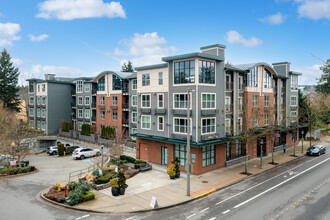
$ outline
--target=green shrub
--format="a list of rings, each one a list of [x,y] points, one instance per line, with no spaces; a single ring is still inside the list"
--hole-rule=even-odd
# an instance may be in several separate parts
[[[136,159],[130,156],[122,155],[120,157],[121,160],[125,160],[130,163],[135,163]]]
[[[30,166],[30,172],[34,171],[35,170],[35,166]]]
[[[77,190],[72,192],[71,192],[68,197],[69,201],[70,206],[71,205],[75,205],[78,204],[80,200],[83,195],[79,190]]]
[[[134,169],[139,169],[141,165],[145,164],[146,163],[141,163],[139,164],[134,164]]]
[[[62,131],[70,132],[68,131],[72,130],[72,124],[69,122],[64,122],[63,124]]]
[[[21,169],[23,173],[25,173],[30,172],[31,168],[32,167],[26,166],[28,167],[24,167]]]
[[[72,181],[70,182],[69,182],[65,185],[70,189],[68,190],[74,191],[75,189],[79,184],[78,182]]]
[[[95,169],[92,173],[93,176],[100,176],[99,171],[99,169]]]
[[[127,188],[128,186],[126,183],[126,178],[124,174],[124,171],[122,170],[118,172],[118,184],[120,188]]]
[[[9,175],[13,175],[21,173],[27,173],[35,170],[35,167],[33,166],[28,166],[24,167],[20,167],[22,168],[16,167],[8,167],[1,169],[0,168],[0,173],[3,174]]]
[[[108,139],[112,139],[116,137],[116,133],[114,128],[112,127],[102,127],[101,132],[101,137],[104,138]]]
[[[102,184],[109,183],[110,180],[115,174],[111,172],[105,172],[103,176],[99,177],[95,180],[95,184]]]
[[[144,164],[148,162],[141,160],[135,160],[134,164]]]
[[[64,156],[64,144],[63,143],[59,143],[58,146],[58,155],[60,156]]]
[[[87,124],[83,124],[82,127],[81,134],[84,135],[90,135],[91,133],[91,125]]]
[[[94,200],[95,198],[95,194],[89,191],[87,191],[83,197],[83,201],[85,202],[86,201]]]

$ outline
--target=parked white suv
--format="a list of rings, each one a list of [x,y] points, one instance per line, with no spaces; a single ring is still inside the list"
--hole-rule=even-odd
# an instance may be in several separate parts
[[[84,159],[88,157],[99,156],[101,155],[101,153],[99,149],[87,148],[78,148],[73,151],[72,156],[75,159]]]

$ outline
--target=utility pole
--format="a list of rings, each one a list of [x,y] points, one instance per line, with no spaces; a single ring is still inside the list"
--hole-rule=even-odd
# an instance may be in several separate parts
[[[190,92],[194,90],[188,89],[187,92],[187,157],[186,155],[187,160],[186,164],[187,176],[187,196],[190,196],[190,174],[191,170],[190,157],[190,122]]]

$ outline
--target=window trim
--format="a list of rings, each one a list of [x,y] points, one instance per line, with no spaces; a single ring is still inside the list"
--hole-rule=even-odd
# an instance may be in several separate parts
[[[151,120],[151,115],[141,115],[141,129],[146,130],[151,130],[152,121]],[[143,128],[143,122],[142,117],[149,117],[150,119],[150,128]]]
[[[83,109],[78,109],[78,115],[77,113],[78,118],[83,118],[84,114],[83,113]],[[81,110],[81,117],[79,117],[79,113]]]
[[[105,111],[103,110],[101,110],[100,113],[100,120],[105,120]],[[101,111],[102,112],[103,112],[103,119],[102,117]]]
[[[196,59],[189,59],[187,60],[182,60],[174,62],[173,63],[173,86],[180,86],[182,84],[188,85],[192,85],[196,84]],[[182,82],[177,82],[176,84],[176,79],[175,64],[178,63],[179,63],[179,81],[181,81],[180,74],[180,63],[182,62],[184,63],[188,61],[189,62],[189,78],[189,82],[186,83]],[[192,60],[194,63],[194,69],[193,73],[194,77],[192,77],[194,78],[190,77],[191,75],[190,74],[190,70],[192,69],[190,63]],[[195,82],[190,82],[190,79],[192,78],[193,80]],[[184,70],[187,69],[188,69],[188,68],[184,68]]]
[[[270,96],[268,95],[263,96],[265,97],[264,100],[264,107],[269,107],[270,105]],[[268,103],[266,106],[266,104],[266,97],[268,97],[268,101],[267,99]]]
[[[137,79],[133,79],[132,82],[132,90],[137,90]],[[135,84],[135,89],[134,87]],[[134,84],[134,82],[135,82],[135,83]]]
[[[158,85],[163,85],[164,82],[163,77],[163,72],[158,72]],[[160,76],[161,76],[161,77],[160,78]]]
[[[201,95],[201,108],[202,110],[207,109],[207,110],[212,109],[216,109],[217,104],[216,99],[216,93],[210,93],[202,92]],[[210,108],[206,108],[208,107],[204,108],[203,105],[203,95],[214,95],[214,107]]]
[[[77,80],[76,87],[76,93],[83,93],[84,89],[83,88],[83,80]],[[80,90],[79,86],[80,88],[80,83],[81,85],[81,90]]]
[[[105,105],[105,96],[100,96],[100,100],[100,105]],[[103,102],[101,102],[102,101],[101,98],[103,98]]]
[[[132,114],[132,118],[131,122],[133,123],[137,123],[138,119],[137,121],[138,117],[137,111],[133,111],[131,112]],[[133,117],[134,112],[136,114],[136,118],[135,116],[136,121],[134,121],[134,115]]]
[[[132,98],[132,106],[135,106],[135,108],[138,104],[138,99],[137,95],[133,95],[131,96]],[[134,97],[136,97],[136,105],[134,105],[133,98]]]
[[[201,118],[201,135],[203,135],[216,134],[216,126],[217,128],[216,123],[217,125],[216,121],[216,117],[208,117],[206,118]],[[203,133],[203,120],[208,120],[209,119],[214,119],[214,132],[207,133]]]
[[[85,109],[84,114],[84,118],[86,119],[90,119],[90,114],[91,116],[90,112],[91,113],[90,109]],[[89,117],[86,117],[86,112],[89,112]]]
[[[30,117],[34,117],[35,115],[35,113],[34,108],[29,108],[29,115]],[[32,110],[33,111],[31,111],[31,110]],[[32,115],[31,113],[32,112]]]
[[[157,108],[160,109],[164,109],[165,102],[164,99],[164,93],[158,93],[157,96]],[[161,96],[163,97],[162,101],[163,105],[161,108],[159,105],[160,101],[159,103],[159,97]]]
[[[85,105],[90,105],[91,102],[90,101],[91,100],[90,96],[85,96],[85,101],[84,99],[85,102],[84,103]],[[87,104],[86,102],[87,98],[86,100],[87,97],[89,101],[87,101],[90,103]]]
[[[118,112],[116,111],[112,111],[112,115],[111,113],[112,117],[111,118],[112,120],[113,121],[118,121]],[[116,119],[114,119],[114,113],[116,113],[115,116],[116,114]]]
[[[243,97],[239,96],[238,98],[238,111],[240,112],[244,111],[243,110]],[[241,103],[239,100],[242,100]]]
[[[185,117],[173,117],[173,133],[178,134],[180,134],[187,135],[187,131],[186,133],[176,132],[175,129],[175,119],[183,119],[187,120],[187,118]],[[189,122],[190,128],[190,135],[192,135],[192,118],[190,118],[190,124]]]
[[[148,108],[146,109],[151,108],[151,94],[141,94],[141,108]],[[143,104],[143,98],[142,97],[145,96],[149,96],[150,97],[149,100],[149,107],[144,107]]]
[[[173,93],[173,109],[183,110],[187,110],[187,108],[176,108],[175,105],[175,95],[187,95],[187,93]],[[190,108],[188,109],[192,110],[192,102],[193,96],[192,98],[192,93],[189,93],[190,97]]]
[[[267,125],[267,126],[270,125],[270,118],[271,118],[269,113],[265,113],[264,116],[264,125]],[[266,124],[266,116],[268,116],[268,123]]]
[[[164,117],[165,116],[158,116],[157,119],[157,131],[164,131],[164,128],[165,123],[163,122],[165,122]],[[159,129],[160,122],[159,124],[159,118],[162,118],[163,120],[162,127],[163,129],[161,129],[163,130]]]
[[[216,164],[216,145],[212,144],[210,145],[202,146],[202,167],[206,167],[208,167]],[[203,157],[203,154],[204,152],[209,152],[207,151],[211,152],[214,151],[213,153],[213,157],[210,156],[208,157],[206,156],[206,158]],[[207,147],[213,147],[213,150],[207,150]],[[207,164],[207,160],[210,160],[210,164],[208,166]],[[204,160],[206,161],[206,165],[204,166],[203,164]],[[213,158],[213,162],[211,165],[211,160]],[[209,155],[207,153],[204,155]]]
[[[258,95],[252,95],[252,107],[258,107],[259,105],[259,99],[258,101],[259,97]],[[254,97],[256,97],[256,105],[254,105]]]
[[[197,71],[198,79],[198,84],[203,85],[209,85],[216,86],[217,76],[217,71],[216,62],[213,60],[199,59],[197,60],[198,62],[198,67]],[[214,83],[210,82],[200,82],[201,78],[200,80],[200,65],[201,61],[203,66],[203,62],[212,63],[213,63],[214,67]],[[195,65],[195,70],[196,68],[196,63]],[[210,78],[212,78],[211,75]]]
[[[292,95],[291,97],[290,95],[290,106],[296,106],[298,105],[298,97],[296,95]],[[292,103],[292,98],[295,97],[296,98],[296,102],[295,100],[296,104],[294,105]]]
[[[118,96],[112,96],[112,100],[111,98],[112,104],[111,102],[112,106],[118,106]],[[114,105],[114,97],[116,102]]]
[[[84,87],[85,92],[90,92],[91,89],[89,88],[91,87],[90,83],[85,83],[85,87],[84,85],[85,89]],[[87,84],[90,85],[86,87]],[[88,87],[88,91],[87,89]]]
[[[141,76],[141,85],[144,86],[150,86],[150,81],[151,83],[150,77],[150,73],[142,73]],[[144,79],[143,80],[143,75],[149,75],[149,79]],[[147,85],[146,82],[147,82],[149,83]],[[144,82],[145,82],[145,84],[143,84]],[[146,81],[144,80],[148,80]]]
[[[84,104],[83,97],[84,96],[78,96],[78,105],[83,105]],[[80,104],[80,100],[81,98],[81,102]]]
[[[227,133],[227,128],[230,128],[229,129],[229,133],[231,134],[232,133],[231,130],[232,126],[231,123],[231,119],[230,118],[226,118],[225,120],[225,133]],[[227,123],[226,122],[229,121],[229,125],[231,126],[228,127],[226,125]]]

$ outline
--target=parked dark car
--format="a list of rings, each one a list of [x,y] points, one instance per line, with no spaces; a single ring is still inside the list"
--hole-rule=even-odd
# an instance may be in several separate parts
[[[19,167],[19,165],[18,160],[9,155],[1,155],[0,158],[0,166],[3,167],[7,167],[11,166],[10,163],[14,161],[15,161],[15,165],[13,166]],[[21,167],[24,167],[29,165],[29,160],[21,160]]]
[[[78,146],[66,146],[65,149],[66,154],[71,153],[76,149],[80,147]]]
[[[325,152],[326,150],[324,146],[320,145],[315,145],[311,146],[311,147],[307,149],[307,153],[305,154],[310,155],[316,155],[320,156],[321,154],[325,154]]]

